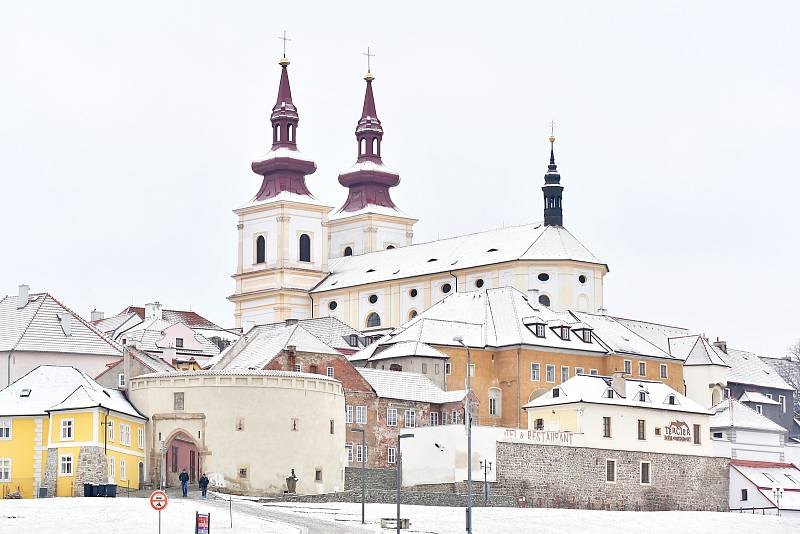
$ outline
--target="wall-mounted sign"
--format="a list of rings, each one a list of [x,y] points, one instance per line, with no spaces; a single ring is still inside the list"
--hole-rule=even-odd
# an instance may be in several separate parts
[[[691,431],[689,425],[682,421],[672,421],[669,425],[664,427],[663,436],[666,441],[676,441],[687,442],[691,441]]]
[[[504,441],[510,442],[572,446],[573,433],[568,432],[544,431],[518,429],[506,429],[502,439]]]

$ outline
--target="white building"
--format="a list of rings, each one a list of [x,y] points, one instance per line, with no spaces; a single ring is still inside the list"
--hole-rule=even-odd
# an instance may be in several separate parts
[[[767,462],[747,460],[731,460],[731,474],[730,489],[731,511],[738,511],[795,517],[800,517],[800,471],[793,463]]]
[[[72,366],[93,377],[105,370],[106,365],[119,360],[122,355],[121,347],[105,336],[94,327],[48,293],[30,293],[28,285],[20,285],[18,294],[0,299],[0,387],[6,386],[39,366],[46,365]]]
[[[714,414],[711,419],[710,428],[713,445],[714,455],[739,460],[752,460],[772,462],[786,462],[786,440],[787,430],[735,399],[727,399],[712,407]]]

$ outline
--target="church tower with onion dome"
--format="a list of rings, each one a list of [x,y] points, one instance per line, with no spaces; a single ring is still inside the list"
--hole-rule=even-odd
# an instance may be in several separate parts
[[[354,165],[339,175],[339,182],[349,190],[344,206],[330,215],[329,229],[330,233],[330,258],[363,254],[410,245],[413,237],[413,225],[417,221],[400,211],[391,198],[390,189],[400,183],[399,174],[384,165],[382,158],[383,127],[377,115],[373,91],[374,76],[369,69],[365,77],[366,87],[361,117],[356,125],[357,159]]]
[[[235,305],[235,325],[246,330],[252,325],[282,321],[288,318],[307,318],[311,316],[308,293],[324,276],[328,269],[328,214],[333,208],[318,201],[310,192],[305,178],[316,171],[316,163],[301,153],[297,146],[299,119],[298,109],[293,102],[288,71],[289,62],[284,54],[279,63],[281,69],[277,100],[270,115],[272,145],[265,155],[252,163],[251,170],[262,177],[260,188],[251,200],[234,211],[238,217],[238,261],[234,278],[236,285],[234,294],[228,297]]]

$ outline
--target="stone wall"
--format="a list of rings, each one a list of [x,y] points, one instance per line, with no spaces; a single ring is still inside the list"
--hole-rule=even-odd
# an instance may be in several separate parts
[[[103,484],[107,483],[107,472],[108,464],[105,453],[102,447],[80,447],[75,473],[75,484],[73,490],[73,495],[83,495],[83,483],[96,484]]]
[[[719,511],[728,509],[729,475],[729,459],[723,458],[624,451],[497,442],[497,486],[504,494],[525,496],[529,506],[624,510],[704,510]],[[606,459],[615,459],[617,463],[617,483],[606,483]],[[640,484],[640,461],[651,461],[651,485]]]
[[[401,505],[466,507],[466,495],[454,493],[417,491],[411,488],[403,488],[401,495]],[[314,503],[337,502],[361,502],[361,493],[358,489],[343,492],[301,496],[297,495],[280,497],[273,499],[262,499],[258,502],[310,502]],[[368,490],[366,492],[366,503],[396,504],[396,491],[380,490]],[[509,507],[518,505],[516,497],[500,494],[490,493],[488,506]],[[473,493],[473,507],[484,507],[483,493]]]
[[[391,490],[395,488],[396,484],[396,470],[392,469],[370,468],[365,468],[367,488],[375,490]],[[344,490],[353,490],[362,488],[362,471],[360,467],[345,467],[345,479]]]
[[[56,493],[56,485],[58,473],[57,474],[58,464],[58,448],[47,448],[47,456],[42,486],[46,488],[47,492],[47,497],[54,497]]]

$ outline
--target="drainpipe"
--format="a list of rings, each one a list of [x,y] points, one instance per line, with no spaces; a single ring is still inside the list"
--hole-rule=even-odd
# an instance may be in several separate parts
[[[520,427],[520,413],[521,409],[520,402],[520,349],[518,346],[516,353],[516,395],[517,399],[516,422],[516,428],[519,429]]]
[[[108,426],[108,416],[110,411],[107,407],[106,409],[106,413],[104,427],[104,453],[107,457],[107,438],[108,434],[107,430]]]
[[[458,292],[458,281],[457,277],[452,271],[448,271],[448,272],[454,279],[455,284],[454,287],[455,292],[453,293]]]

